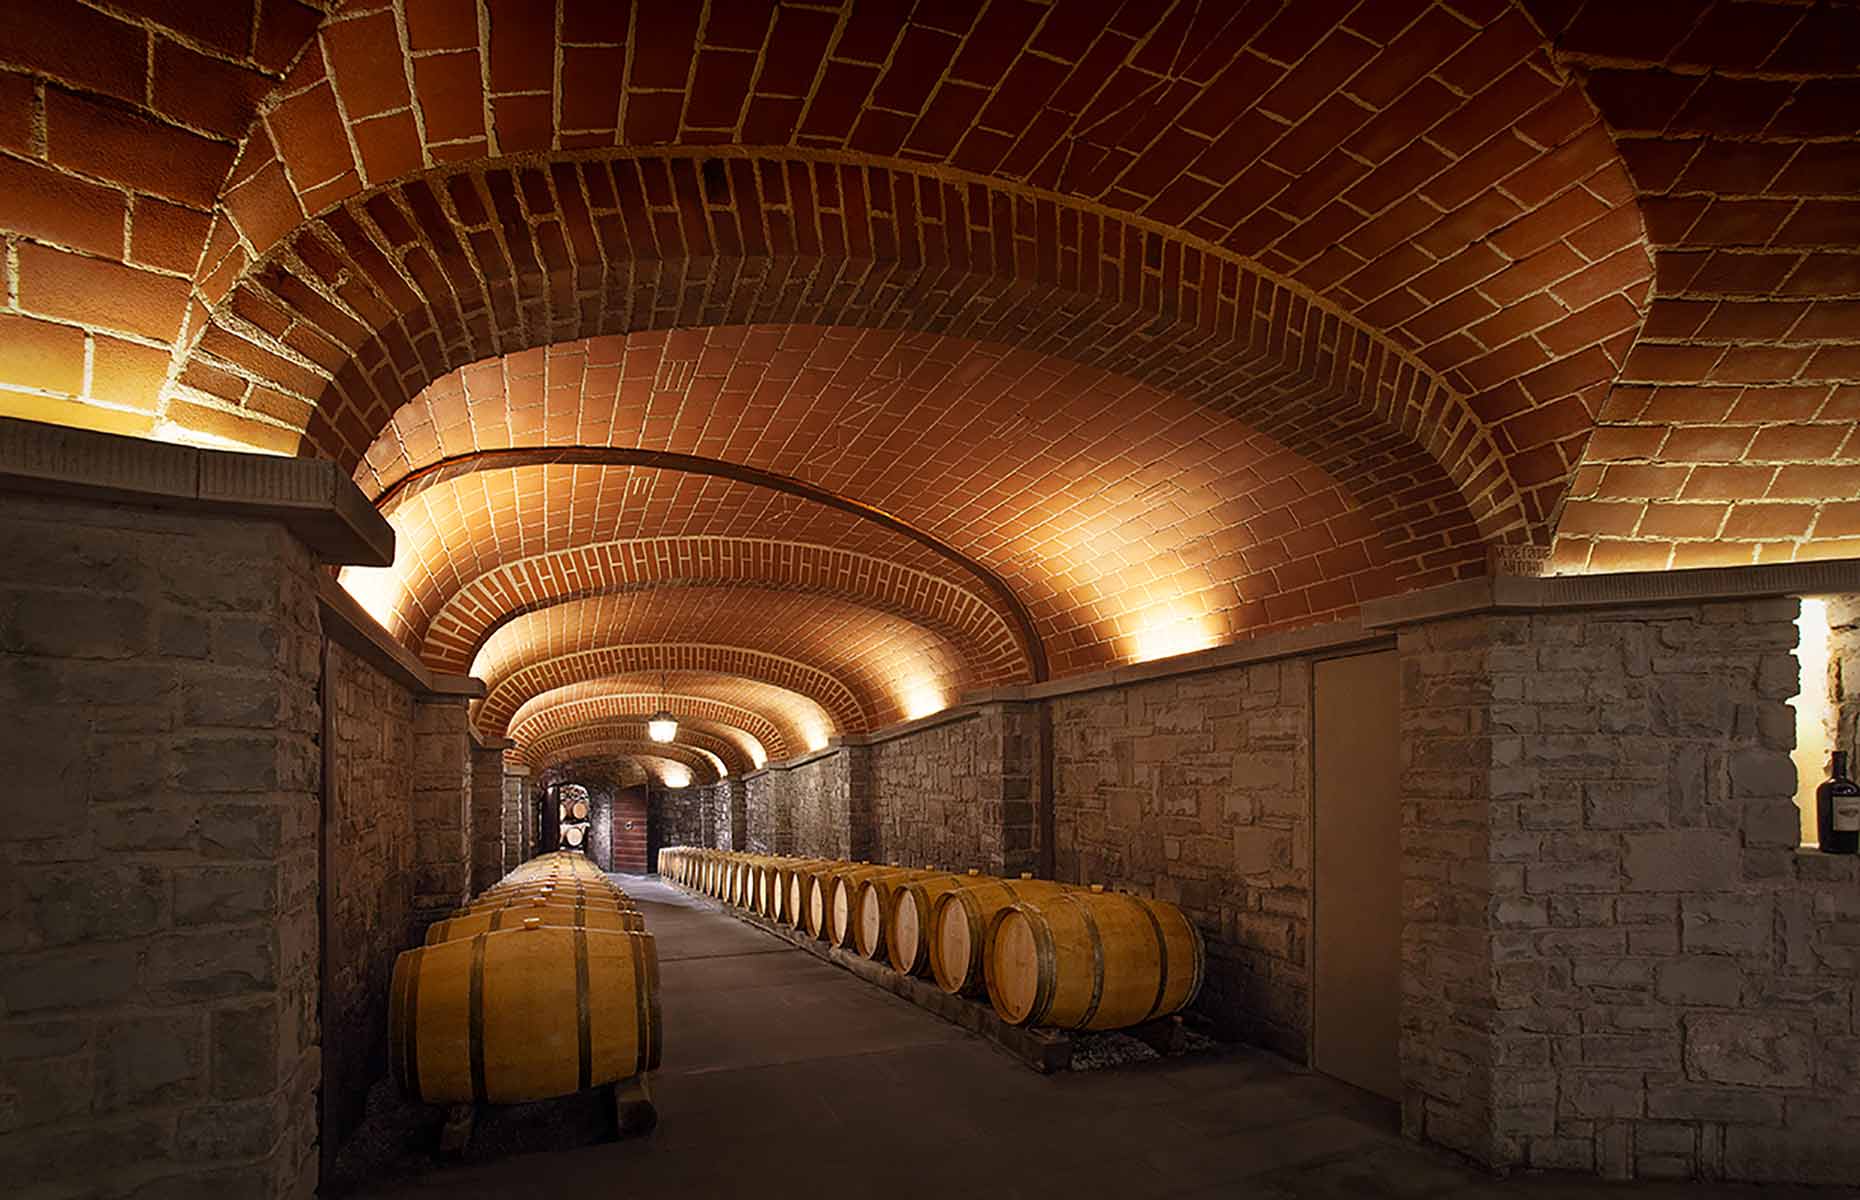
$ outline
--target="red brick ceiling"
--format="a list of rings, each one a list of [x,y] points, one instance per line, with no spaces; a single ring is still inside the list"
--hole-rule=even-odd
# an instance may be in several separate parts
[[[837,732],[864,732],[946,705],[966,690],[988,685],[973,643],[931,626],[824,595],[739,585],[730,587],[681,586],[570,601],[520,616],[500,628],[481,649],[472,669],[490,687],[480,725],[492,729],[531,696],[554,686],[615,673],[599,653],[616,648],[668,646],[710,650],[741,663],[731,672],[803,693],[833,715]],[[589,655],[576,672],[551,676],[546,666],[572,655]],[[698,669],[716,669],[700,659],[683,664]]]
[[[637,718],[613,718],[594,713],[581,713],[557,728],[531,730],[518,740],[518,747],[525,761],[537,769],[569,747],[583,746],[592,741],[655,747],[657,752],[669,756],[681,754],[693,755],[710,768],[706,773],[715,778],[718,774],[716,763],[721,761],[724,773],[739,776],[755,768],[752,761],[736,744],[698,721],[682,721],[674,743],[659,743],[650,738],[645,721]]]
[[[605,695],[570,701],[558,698],[538,704],[535,698],[525,706],[526,712],[510,723],[508,734],[522,749],[547,736],[584,725],[620,722],[638,726],[662,707],[674,702],[673,695],[648,692],[625,695]],[[741,727],[746,720],[765,726],[767,721],[729,706],[683,694],[676,696],[679,744],[692,744],[715,752],[738,774],[763,765],[768,758],[766,745]]]
[[[530,718],[552,708],[592,702],[606,702],[650,712],[667,702],[680,714],[690,713],[736,731],[740,737],[758,742],[769,758],[778,762],[824,742],[835,726],[826,710],[799,693],[738,676],[688,671],[671,671],[662,676],[649,671],[611,675],[541,691],[508,714],[504,723],[494,727],[480,723],[481,730],[496,737],[523,726]],[[477,716],[486,718],[489,710],[481,707]]]
[[[1860,552],[1860,201],[1856,9],[1786,0],[1645,4],[1597,0],[1058,0],[903,0],[831,9],[761,0],[693,6],[576,0],[357,0],[327,19],[292,0],[196,5],[54,1],[0,11],[0,411],[119,430],[334,454],[376,487],[466,446],[667,446],[727,463],[751,458],[860,502],[908,507],[931,547],[704,480],[650,485],[666,504],[602,543],[576,502],[601,492],[569,467],[564,524],[492,518],[501,472],[486,471],[482,525],[409,497],[411,586],[397,620],[446,662],[584,592],[687,577],[732,592],[796,578],[760,568],[727,581],[659,522],[729,524],[722,496],[821,537],[806,542],[968,592],[1004,624],[1024,599],[1057,672],[1128,658],[1132,612],[1187,601],[1213,637],[1347,610],[1367,587],[1407,587],[1482,567],[1482,543],[1557,538],[1556,562],[1575,569],[1681,566]],[[1150,455],[1159,475],[1191,484],[1141,516],[1114,494],[1089,528],[1065,465],[1041,456],[1041,404],[1073,412],[1081,368],[1126,402],[1155,394],[1218,432]],[[695,645],[673,630],[665,643],[587,650],[525,667],[479,715],[509,719],[512,696],[672,662],[814,688],[841,730],[890,719],[899,683],[745,647]],[[742,356],[757,325],[781,339],[842,325],[910,347],[923,335],[965,354],[927,355],[945,379],[906,374],[816,394]],[[961,473],[975,437],[968,371],[1057,381],[1044,392],[1012,391],[1030,422],[980,439],[1013,469]],[[1221,509],[1262,496],[1199,450],[1207,437],[1236,437],[1306,493],[1281,501],[1285,527]],[[1385,552],[1352,582],[1321,556],[1339,515],[1370,522],[1344,540]],[[1012,676],[980,659],[972,623],[950,686]],[[1011,604],[961,568],[964,559],[1011,583]],[[800,545],[800,536],[739,526],[724,536]],[[999,492],[1034,497],[997,521],[986,507]],[[545,360],[524,352],[589,339]],[[541,366],[540,404],[522,391]]]
[[[570,766],[592,761],[635,763],[661,785],[670,786],[669,769],[676,766],[688,772],[690,782],[699,785],[717,782],[719,774],[713,762],[701,753],[685,747],[660,745],[642,737],[631,739],[609,735],[596,727],[563,737],[536,755],[534,761],[524,757],[521,764],[529,766],[542,778],[549,780],[568,780],[577,773]]]

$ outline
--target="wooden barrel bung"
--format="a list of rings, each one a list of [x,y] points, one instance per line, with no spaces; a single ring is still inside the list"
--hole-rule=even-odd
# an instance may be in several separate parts
[[[1081,1030],[1119,1029],[1178,1012],[1193,1001],[1205,975],[1205,949],[1198,931],[1176,905],[1103,890],[1096,884],[1089,890],[1072,889],[1044,896],[1026,898],[996,913],[989,928],[986,975],[988,994],[998,1014],[1009,1023]]]
[[[951,994],[979,994],[984,987],[985,951],[989,929],[997,912],[1021,900],[1051,895],[1068,890],[1068,885],[1032,879],[1029,873],[1016,880],[987,880],[945,892],[933,901],[929,953],[932,972],[939,986]]]
[[[930,973],[929,938],[931,914],[935,900],[945,892],[992,878],[971,867],[966,873],[904,883],[898,890],[894,902],[887,939],[887,954],[892,967],[904,974],[922,976]]]
[[[532,917],[521,928],[480,934],[404,952],[396,961],[390,995],[390,1052],[393,1075],[408,1098],[433,1103],[512,1103],[563,1095],[635,1076],[659,1066],[661,1047],[656,948],[650,934],[551,927]]]

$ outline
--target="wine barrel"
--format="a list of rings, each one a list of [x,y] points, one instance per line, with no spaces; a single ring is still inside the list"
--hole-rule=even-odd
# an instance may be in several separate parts
[[[570,806],[570,816],[572,820],[579,821],[587,820],[589,813],[589,803],[585,800],[576,800]]]
[[[775,920],[792,928],[800,927],[802,922],[806,885],[804,881],[808,872],[828,864],[829,860],[809,858],[787,860],[776,867],[772,889],[776,894],[772,905]]]
[[[932,908],[936,899],[950,890],[994,878],[971,868],[963,875],[949,875],[905,882],[895,888],[890,918],[885,927],[886,954],[893,968],[907,975],[925,976],[930,974],[929,950]]]
[[[804,916],[804,926],[809,936],[819,939],[827,938],[832,888],[839,876],[871,866],[865,862],[837,862],[827,867],[818,869],[808,874],[807,900]]]
[[[896,876],[878,875],[866,878],[858,883],[853,895],[851,924],[853,945],[861,955],[869,960],[878,961],[884,956],[893,916],[901,889],[909,883],[925,880],[962,878],[953,873],[932,867],[912,870]]]
[[[855,902],[860,886],[870,879],[910,878],[924,873],[920,869],[903,867],[895,863],[882,867],[870,867],[839,875],[831,885],[826,917],[827,939],[834,947],[849,948],[855,945],[855,928],[859,911]]]
[[[929,956],[934,978],[941,988],[952,995],[980,994],[984,987],[985,951],[988,930],[997,912],[1022,900],[1047,897],[1067,890],[1069,885],[1023,877],[1015,880],[987,879],[942,893],[932,904]]]
[[[543,891],[532,893],[518,893],[481,897],[466,904],[455,915],[512,907],[521,907],[540,899],[550,904],[602,908],[614,911],[638,911],[630,899],[593,893],[570,893]]]
[[[550,927],[539,922],[518,929],[484,933],[403,952],[396,961],[391,985],[389,1022],[391,1069],[404,1094],[415,1101],[442,1104],[474,1102],[513,1103],[566,1095],[657,1069],[662,1046],[656,947],[651,934]]]
[[[480,896],[487,898],[503,895],[530,894],[551,890],[569,894],[584,894],[620,898],[627,898],[624,890],[604,880],[544,880],[496,884],[486,889]]]
[[[551,904],[539,901],[534,904],[514,905],[506,908],[486,909],[435,922],[427,931],[425,943],[429,945],[474,936],[478,933],[521,927],[524,921],[532,917],[539,918],[544,926],[576,927],[608,931],[646,931],[643,915],[636,911],[594,907]]]
[[[1105,891],[1095,884],[1090,890],[1072,890],[1023,899],[997,912],[989,926],[985,973],[989,997],[1000,1017],[1012,1024],[1083,1030],[1119,1029],[1178,1012],[1193,1002],[1205,975],[1205,949],[1197,928],[1175,904]]]
[[[563,842],[569,846],[579,846],[583,843],[586,833],[585,827],[577,825],[566,825],[561,830]]]

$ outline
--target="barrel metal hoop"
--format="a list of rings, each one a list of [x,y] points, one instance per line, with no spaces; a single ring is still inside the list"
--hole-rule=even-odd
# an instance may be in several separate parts
[[[418,983],[425,955],[423,951],[413,951],[398,997],[401,1016],[399,1023],[403,1036],[393,1042],[394,1052],[400,1056],[397,1073],[403,1090],[415,1103],[422,1101],[419,1074],[418,1045]]]
[[[648,1013],[646,991],[646,973],[643,968],[639,936],[629,932],[626,937],[631,963],[634,988],[636,1029],[635,1036],[635,1074],[644,1070],[649,1053]],[[589,1082],[583,1082],[583,1087],[591,1086]],[[592,1076],[589,1068],[586,1076]]]
[[[590,997],[590,969],[586,929],[578,926],[573,932],[576,984],[578,1058],[578,1090],[585,1090],[592,1086],[592,1051]]]
[[[1033,938],[1036,960],[1036,984],[1034,1000],[1023,1023],[1029,1026],[1037,1025],[1047,1019],[1056,1000],[1057,992],[1057,963],[1056,946],[1050,924],[1043,913],[1029,905],[1015,904],[1009,911],[1019,911],[1028,921],[1034,932]]]
[[[662,1016],[659,965],[655,941],[642,934],[647,940],[643,943],[648,977],[648,999],[650,1023],[650,1050],[646,1057],[645,1066],[649,1071],[660,1067],[662,1059],[662,1041],[664,1024]]]
[[[1094,915],[1089,906],[1070,892],[1061,892],[1058,897],[1077,909],[1087,932],[1092,952],[1092,990],[1090,1002],[1077,1023],[1080,1028],[1089,1027],[1102,1003],[1105,979],[1105,957],[1102,935]]]
[[[1146,1021],[1156,1016],[1164,1001],[1169,979],[1169,956],[1165,934],[1152,906],[1139,897],[1126,895],[1126,899],[1140,909],[1147,918],[1155,936],[1159,957],[1159,965],[1157,987],[1153,1003],[1143,1019]]]
[[[484,1044],[484,964],[488,934],[481,933],[474,937],[469,978],[468,1007],[468,1050],[472,1093],[474,1101],[483,1102],[486,1098]]]

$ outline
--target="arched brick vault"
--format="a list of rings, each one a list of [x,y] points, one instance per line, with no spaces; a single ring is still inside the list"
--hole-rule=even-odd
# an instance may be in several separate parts
[[[575,653],[619,646],[671,643],[734,647],[811,665],[840,684],[875,728],[921,713],[915,710],[924,697],[939,697],[939,708],[982,679],[970,645],[942,631],[872,608],[819,595],[741,585],[728,587],[680,587],[594,597],[550,606],[511,621],[485,642],[471,673],[484,679],[495,699],[504,680],[532,666]],[[796,688],[830,709],[814,688]]]
[[[434,664],[462,670],[487,634],[518,611],[568,595],[641,587],[717,582],[759,582],[770,586],[819,588],[956,630],[975,641],[1002,679],[1026,679],[1029,665],[1015,629],[946,562],[919,544],[849,515],[769,489],[692,472],[594,465],[545,465],[472,471],[397,498],[388,512],[399,542],[392,578],[398,583],[386,624]]]
[[[1565,569],[1615,570],[1721,565],[1860,554],[1860,118],[1860,10],[1849,4],[1703,2],[1681,7],[1524,0],[1554,44],[1555,59],[1578,78],[1612,131],[1638,192],[1657,266],[1653,303],[1643,332],[1601,414],[1601,423],[1575,479],[1555,552]]]
[[[729,680],[732,687],[747,690],[757,711],[790,726],[801,749],[819,748],[834,734],[862,732],[872,727],[854,692],[834,676],[807,663],[736,645],[662,644],[610,645],[597,649],[552,654],[512,672],[491,686],[485,699],[474,702],[472,716],[481,731],[501,735],[516,712],[533,697],[560,688],[620,676],[656,677],[667,672],[674,682],[684,673]]]
[[[1454,388],[1384,339],[1231,257],[1095,213],[971,184],[967,188],[908,172],[820,163],[747,163],[747,177],[715,205],[676,183],[700,178],[692,159],[563,162],[557,171],[467,173],[415,182],[354,204],[308,226],[224,303],[181,379],[202,392],[280,420],[274,441],[304,427],[309,448],[352,464],[398,406],[441,373],[487,353],[596,334],[765,319],[896,327],[1002,342],[1114,370],[1237,416],[1314,460],[1362,480],[1365,491],[1402,497],[1403,524],[1430,524],[1452,511],[1466,528],[1460,542],[1523,532],[1526,515],[1499,443]],[[1464,385],[1472,371],[1495,386],[1512,377],[1483,353],[1463,355],[1454,378]],[[1521,390],[1503,444],[1526,430],[1552,431]],[[498,209],[496,183],[533,179],[525,209]],[[674,362],[655,386],[683,393],[690,368]],[[665,180],[664,213],[650,213],[655,172]],[[615,207],[638,202],[637,230]]]
[[[820,706],[795,692],[741,678],[679,670],[663,675],[642,673],[600,677],[540,692],[515,709],[504,728],[480,729],[493,736],[502,736],[542,710],[594,700],[634,705],[647,714],[658,706],[662,698],[679,714],[689,711],[737,730],[760,746],[769,759],[780,761],[809,747],[811,737],[824,740],[834,723]]]
[[[571,781],[560,765],[588,760],[611,761],[625,759],[639,763],[663,785],[667,766],[675,763],[689,771],[693,783],[702,784],[716,782],[720,777],[714,763],[707,757],[691,749],[654,743],[642,736],[636,740],[604,736],[595,731],[583,731],[584,736],[568,736],[553,744],[531,761],[524,762],[541,775],[546,774],[561,781]]]
[[[744,421],[723,452],[744,466],[796,468],[811,482],[860,493],[944,543],[964,546],[1029,609],[1055,670],[1081,670],[1137,656],[1137,639],[1169,612],[1203,621],[1207,639],[1350,612],[1359,601],[1394,591],[1398,561],[1411,577],[1452,561],[1437,529],[1418,529],[1396,541],[1376,528],[1398,502],[1379,496],[1366,508],[1338,483],[1265,437],[1176,397],[1089,368],[931,335],[757,327],[714,331],[694,381],[715,380],[714,399],[668,410],[652,445],[710,447],[702,433],[709,423]],[[388,624],[443,669],[462,670],[484,629],[543,595],[594,592],[617,573],[606,564],[619,552],[597,544],[620,535],[780,532],[787,542],[817,542],[873,560],[860,597],[982,635],[1000,647],[989,683],[1014,682],[1028,668],[993,600],[918,545],[810,504],[796,506],[740,484],[697,481],[639,467],[596,478],[586,469],[559,466],[419,479],[422,488],[393,493],[388,511],[402,538],[401,575],[408,587]],[[631,383],[651,377],[663,346],[680,336],[637,335],[657,344],[643,363],[632,342],[593,353],[633,364],[623,374],[589,369],[581,343],[532,356],[538,371],[527,379],[508,361],[457,377],[459,393],[438,392],[406,411],[384,440],[425,445],[429,419],[454,432],[457,448],[526,420],[536,398],[547,395],[627,442],[654,398]],[[576,574],[557,583],[539,576],[546,564],[512,562],[558,546]],[[897,377],[864,405],[845,404],[843,395],[875,375]],[[781,550],[794,564],[773,577],[789,582],[808,573],[800,548]],[[554,435],[568,443],[593,439],[594,430],[567,422]],[[912,435],[929,426],[948,431],[934,446]],[[626,563],[621,577],[651,576],[650,563]]]
[[[518,742],[526,761],[535,766],[560,747],[594,740],[648,744],[665,753],[690,752],[714,756],[729,774],[740,775],[755,768],[752,760],[731,740],[703,727],[701,722],[681,722],[678,737],[674,743],[657,743],[650,739],[644,719],[582,714],[581,719],[569,721],[555,728],[537,728],[527,732]]]
[[[441,669],[463,674],[486,638],[511,619],[560,601],[655,587],[754,582],[873,603],[894,612],[921,613],[929,620],[989,645],[989,658],[998,664],[989,674],[1005,678],[1026,675],[1026,660],[1006,622],[981,599],[934,576],[873,557],[812,544],[745,538],[658,538],[599,543],[529,557],[482,574],[448,600],[431,624],[422,648],[426,661]]]
[[[691,742],[716,751],[739,772],[756,768],[766,761],[766,750],[761,741],[740,727],[742,718],[736,710],[697,698],[664,696],[649,693],[626,696],[610,696],[526,706],[527,713],[511,721],[508,736],[522,746],[540,738],[582,724],[618,720],[641,726],[663,704],[674,705],[679,724],[679,741],[684,743],[686,730],[710,740]],[[710,745],[712,741],[728,745],[729,754]]]

